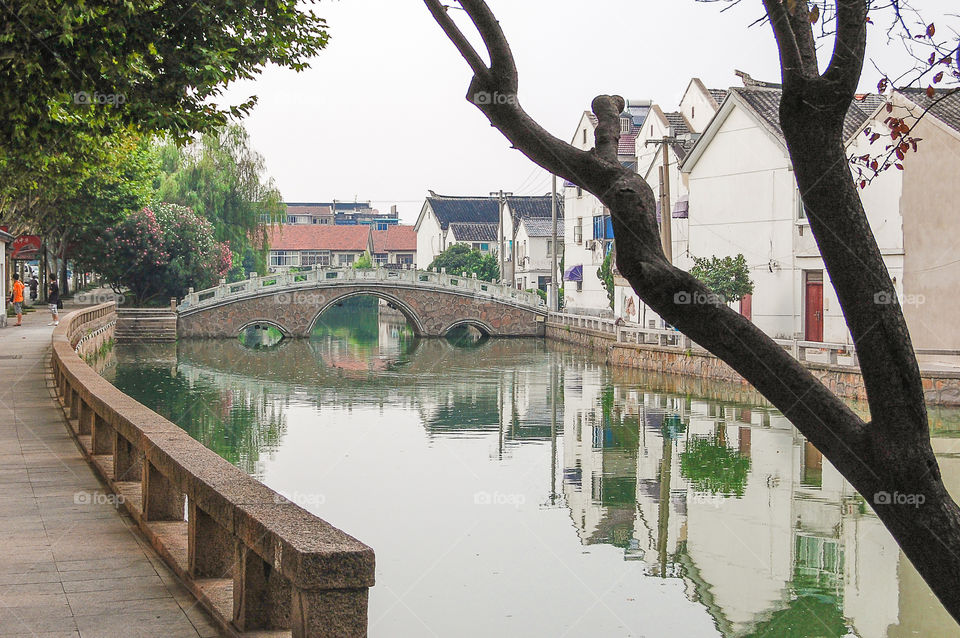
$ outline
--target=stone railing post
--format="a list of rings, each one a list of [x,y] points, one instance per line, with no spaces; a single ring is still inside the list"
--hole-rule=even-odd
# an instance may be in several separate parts
[[[113,454],[114,439],[115,437],[114,431],[107,421],[100,416],[96,414],[94,416],[91,440],[91,454],[96,455],[100,455]]]
[[[95,414],[88,404],[79,399],[78,431],[80,435],[88,435],[92,434],[93,421],[95,417]]]
[[[188,502],[188,570],[193,578],[220,578],[231,577],[233,572],[235,549],[235,538],[194,502],[191,498]]]
[[[113,448],[114,454],[114,480],[122,482],[139,481],[142,477],[142,470],[143,462],[142,455],[139,450],[124,437],[119,432],[115,432],[115,436]]]
[[[234,625],[243,632],[259,629],[289,628],[291,624],[290,604],[292,595],[290,582],[268,564],[255,552],[238,540],[235,545],[233,577]],[[309,636],[319,636],[328,634],[315,633]],[[355,635],[366,635],[366,624],[363,633]]]
[[[148,460],[143,460],[142,484],[143,514],[144,520],[151,521],[183,521],[185,500],[182,492]]]

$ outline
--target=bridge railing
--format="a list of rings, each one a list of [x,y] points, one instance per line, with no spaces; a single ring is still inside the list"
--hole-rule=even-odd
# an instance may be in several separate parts
[[[188,435],[185,431],[118,390],[78,357],[76,347],[115,318],[116,305],[112,302],[67,314],[53,333],[52,369],[57,390],[82,449],[123,506],[178,575],[231,635],[242,632],[287,628],[294,637],[358,637],[367,635],[368,588],[374,585],[374,553],[371,548],[291,502],[236,467]]]
[[[178,306],[178,311],[185,312],[216,305],[230,300],[261,295],[273,291],[315,287],[326,285],[342,285],[359,282],[429,288],[439,290],[465,292],[473,295],[523,306],[546,309],[545,302],[535,293],[518,290],[510,285],[484,281],[473,275],[417,270],[400,270],[380,268],[367,269],[314,267],[310,269],[289,270],[261,276],[253,272],[248,280],[231,283],[222,280],[219,286],[199,291],[191,290]]]

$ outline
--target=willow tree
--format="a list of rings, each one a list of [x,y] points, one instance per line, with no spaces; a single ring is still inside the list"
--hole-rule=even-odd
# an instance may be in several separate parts
[[[212,223],[217,241],[228,242],[234,256],[234,270],[230,273],[233,279],[245,278],[245,272],[265,270],[266,250],[265,222],[278,223],[284,219],[286,210],[276,183],[267,175],[263,157],[251,146],[249,134],[241,124],[234,124],[208,132],[183,148],[170,141],[160,149],[163,173],[157,197],[162,201],[189,207]]]
[[[780,120],[810,225],[856,346],[872,419],[866,422],[753,323],[713,297],[703,283],[670,263],[661,249],[654,193],[639,175],[618,163],[619,117],[626,104],[620,96],[600,95],[591,102],[597,121],[594,149],[580,150],[550,134],[525,112],[517,98],[518,73],[508,41],[490,8],[481,0],[458,1],[486,47],[489,65],[448,14],[440,0],[424,0],[432,15],[474,72],[466,96],[513,145],[541,167],[593,193],[611,211],[617,244],[617,267],[639,295],[659,315],[727,363],[771,401],[873,505],[875,512],[953,617],[960,621],[960,510],[946,490],[931,444],[920,372],[896,292],[867,219],[844,148],[843,123],[860,81],[865,54],[869,3],[865,0],[835,0],[829,35],[835,40],[831,57],[823,72],[818,65],[814,24],[821,9],[802,0],[763,0],[762,5],[777,43],[783,86]],[[699,304],[680,304],[675,300],[693,298],[714,300]],[[878,293],[895,303],[875,304]]]

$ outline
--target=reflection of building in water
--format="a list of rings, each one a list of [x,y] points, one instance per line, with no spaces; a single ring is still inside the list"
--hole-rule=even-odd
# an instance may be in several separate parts
[[[706,605],[723,636],[859,636],[863,638],[891,638],[908,635],[957,636],[960,632],[901,554],[888,532],[839,473],[778,412],[651,393],[609,385],[604,369],[585,364],[565,369],[566,412],[563,445],[563,491],[582,544],[604,543],[623,547],[625,559],[645,561],[651,575],[684,578],[689,596]],[[940,457],[946,478],[954,460]],[[919,604],[933,613],[914,613],[907,605]],[[960,467],[954,483],[960,486]]]

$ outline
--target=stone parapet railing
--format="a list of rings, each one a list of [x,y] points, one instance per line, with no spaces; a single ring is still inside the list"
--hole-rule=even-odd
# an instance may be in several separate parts
[[[397,270],[381,268],[369,269],[308,267],[301,269],[293,269],[264,276],[256,276],[253,272],[248,280],[232,283],[222,282],[219,286],[201,291],[190,291],[177,307],[178,313],[187,314],[224,303],[241,299],[291,290],[310,289],[326,286],[369,284],[375,285],[390,284],[451,292],[486,298],[528,308],[546,310],[545,302],[535,293],[518,290],[509,285],[483,281],[472,275],[416,270]]]
[[[191,438],[184,430],[118,390],[80,359],[75,349],[86,335],[94,334],[116,318],[116,306],[112,302],[65,315],[53,335],[52,370],[57,389],[81,447],[110,488],[161,555],[228,633],[238,635],[265,630],[288,630],[269,634],[299,637],[358,637],[367,635],[368,588],[374,585],[374,550],[282,497]]]

